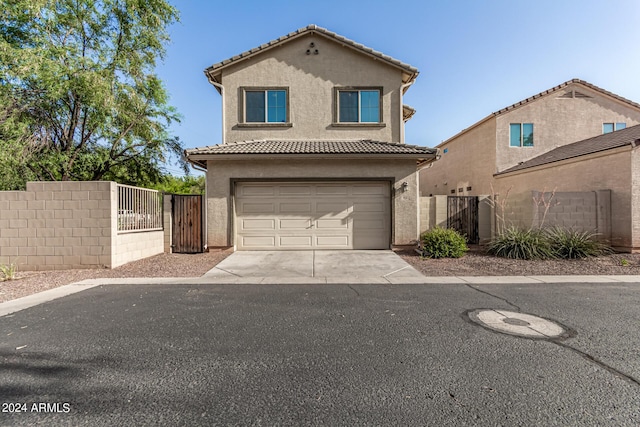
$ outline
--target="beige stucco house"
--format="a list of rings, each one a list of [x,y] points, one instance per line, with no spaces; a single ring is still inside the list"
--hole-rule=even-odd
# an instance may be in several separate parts
[[[207,171],[206,211],[207,227],[206,243],[210,247],[234,247],[239,250],[333,249],[387,249],[395,245],[410,244],[418,238],[418,168],[433,160],[437,150],[404,143],[404,124],[415,112],[403,103],[403,95],[418,76],[418,69],[315,25],[311,25],[214,65],[204,70],[208,80],[223,97],[223,136],[220,144],[188,150],[185,154],[191,163]]]
[[[640,123],[640,105],[582,80],[574,79],[564,83],[493,113],[438,145],[440,159],[420,172],[420,186],[422,195],[473,195],[490,194],[496,183],[494,175],[558,147]]]
[[[594,231],[622,252],[640,250],[640,172],[636,147],[640,132],[640,105],[581,80],[574,79],[496,112],[437,146],[441,158],[420,172],[420,188],[423,196],[438,195],[489,195],[504,204],[498,215],[506,225],[528,226],[559,225],[566,227]]]

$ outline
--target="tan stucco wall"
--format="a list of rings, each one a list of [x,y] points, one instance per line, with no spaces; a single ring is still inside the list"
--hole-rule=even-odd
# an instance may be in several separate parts
[[[234,246],[233,225],[233,202],[231,184],[231,179],[243,179],[254,178],[258,181],[266,179],[324,179],[342,179],[349,180],[373,178],[393,178],[396,191],[392,193],[392,244],[397,245],[410,244],[418,238],[418,193],[415,160],[363,160],[355,159],[329,160],[325,159],[299,160],[267,159],[268,160],[208,161],[207,188],[207,243],[209,247]],[[398,190],[403,182],[408,182],[408,192]]]
[[[460,136],[447,142],[439,147],[441,158],[433,163],[431,167],[426,168],[420,171],[420,190],[422,196],[437,195],[467,195],[490,194],[492,177],[495,172],[495,136],[496,132],[495,119],[490,119]],[[466,190],[469,186],[473,187],[471,191]],[[455,190],[455,194],[451,194],[451,190]],[[458,193],[459,188],[464,190]],[[444,153],[445,148],[448,152]]]
[[[224,88],[226,142],[262,139],[370,139],[391,142],[400,142],[401,110],[400,100],[401,70],[366,56],[319,35],[309,34],[224,69],[221,81]],[[334,88],[341,86],[360,86],[383,87],[383,121],[386,126],[344,127],[332,127]],[[238,127],[241,117],[239,98],[242,94],[240,87],[289,87],[289,107],[291,127],[262,127],[242,128]],[[315,43],[314,50],[318,49],[319,55],[305,54],[311,42]]]
[[[632,246],[636,251],[640,251],[640,149],[636,148],[631,152],[631,186],[632,184],[631,198],[632,210],[631,208],[632,222]],[[617,219],[614,217],[612,222],[615,223]]]
[[[496,172],[502,171],[546,152],[554,148],[602,134],[604,122],[625,122],[628,127],[640,123],[640,111],[595,91],[578,84],[572,84],[561,90],[552,93],[497,117],[496,138]],[[509,147],[509,129],[511,123],[534,123],[534,147]],[[592,98],[560,98],[563,94],[574,89]]]
[[[533,219],[531,191],[583,192],[607,189],[611,190],[611,223],[612,244],[619,249],[626,250],[639,244],[632,241],[632,222],[638,222],[633,220],[631,176],[632,154],[630,147],[603,152],[596,155],[585,156],[576,161],[567,161],[554,163],[545,167],[533,168],[514,173],[496,176],[495,188],[500,198],[508,197],[510,202],[509,213],[515,210],[522,213],[523,226],[530,226]],[[635,149],[633,157],[638,157]],[[639,175],[634,170],[634,175]]]

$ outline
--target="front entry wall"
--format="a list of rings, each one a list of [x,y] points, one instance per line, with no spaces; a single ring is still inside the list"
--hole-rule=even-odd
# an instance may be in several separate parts
[[[237,183],[235,188],[236,236],[237,250],[290,250],[333,249],[390,249],[390,182],[364,182],[319,182],[259,183],[261,182]]]
[[[367,238],[365,232],[361,235],[363,239],[371,239],[370,242],[361,241],[357,232],[347,244],[355,248],[368,246],[377,247],[381,246],[384,239],[384,249],[389,248],[389,242],[393,245],[405,245],[413,243],[418,237],[418,193],[415,160],[365,160],[353,159],[329,160],[325,159],[305,160],[266,159],[268,160],[231,160],[207,161],[207,242],[209,247],[234,246],[238,249],[246,245],[238,240],[239,236],[248,236],[246,230],[242,231],[235,220],[238,206],[235,198],[244,196],[232,193],[246,183],[278,184],[289,183],[305,184],[336,183],[384,183],[389,192],[384,196],[387,200],[388,211],[384,214],[389,216],[387,228],[379,232],[373,230]],[[245,216],[244,211],[240,211],[240,218]],[[405,192],[402,185],[407,183]],[[316,246],[318,242],[316,233]]]

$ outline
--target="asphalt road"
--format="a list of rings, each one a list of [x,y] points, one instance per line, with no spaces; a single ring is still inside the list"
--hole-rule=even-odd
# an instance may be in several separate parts
[[[533,285],[155,285],[113,285],[95,288],[0,318],[0,425],[399,425],[502,425],[506,426],[557,425],[640,425],[640,284],[537,284]],[[479,308],[493,308],[530,313],[557,321],[571,330],[573,336],[559,341],[528,339],[492,332],[467,320],[466,311]]]

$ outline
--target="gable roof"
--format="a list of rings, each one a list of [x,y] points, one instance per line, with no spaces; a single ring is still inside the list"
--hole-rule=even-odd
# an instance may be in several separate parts
[[[575,84],[581,85],[592,90],[600,93],[617,101],[628,105],[640,111],[640,104],[608,91],[590,83],[580,79],[575,78],[561,84],[506,107],[490,114],[486,117],[467,128],[464,129],[436,146],[439,147],[467,132],[473,129],[488,120],[506,113],[533,102],[540,98],[559,91],[570,85]],[[576,91],[576,97],[587,97],[583,94],[579,94]]]
[[[384,62],[405,72],[405,83],[413,82],[419,73],[417,68],[377,51],[321,27],[312,24],[254,48],[217,63],[205,69],[205,74],[209,79],[219,83],[218,77],[222,69],[264,52],[288,42],[308,34],[316,34],[339,43],[363,54]]]
[[[334,156],[338,157],[346,155],[369,155],[385,157],[414,158],[420,162],[435,158],[437,150],[432,148],[396,143],[367,140],[257,140],[228,143],[185,150],[185,154],[189,160],[201,166],[206,167],[206,159],[217,158],[228,158],[250,156],[298,156],[302,157],[309,156]]]
[[[499,175],[543,165],[599,152],[630,145],[634,146],[640,142],[640,125],[636,125],[625,129],[601,135],[556,148],[522,163],[498,173],[494,175]]]

